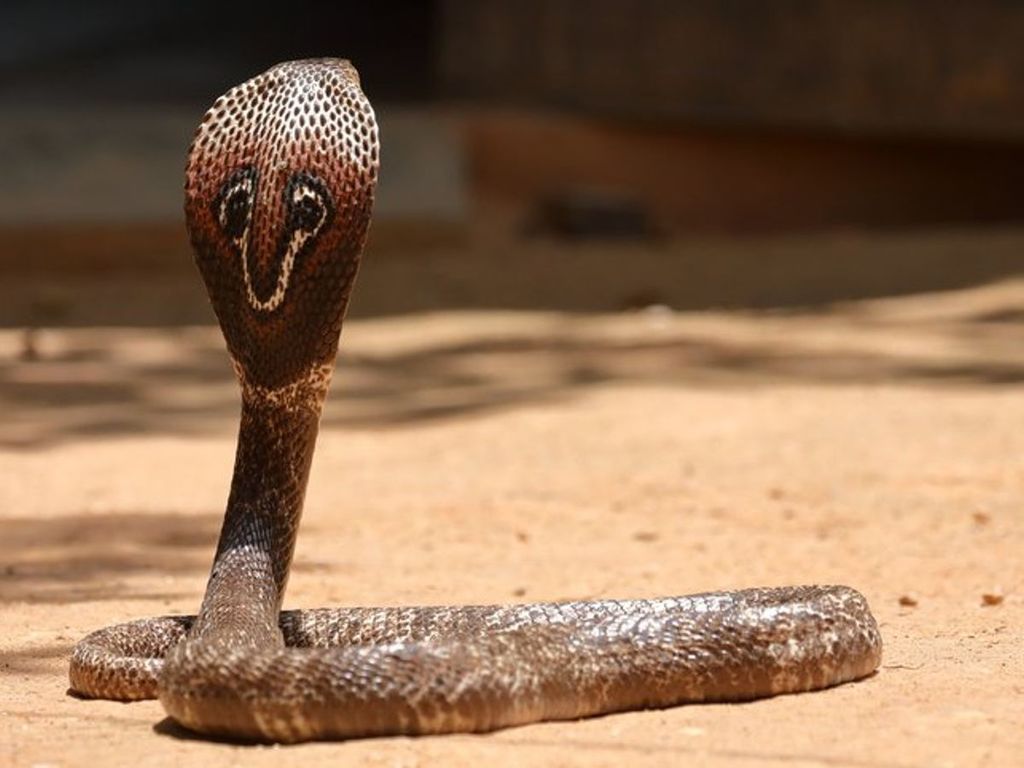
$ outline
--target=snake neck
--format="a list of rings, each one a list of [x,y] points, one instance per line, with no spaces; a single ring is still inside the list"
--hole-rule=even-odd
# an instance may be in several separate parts
[[[251,384],[236,365],[242,387],[242,408],[235,464],[227,508],[206,592],[192,635],[207,639],[231,632],[231,643],[265,644],[267,635],[278,638],[277,620],[290,570],[323,404],[330,378],[331,366],[315,366],[303,380],[273,390]]]

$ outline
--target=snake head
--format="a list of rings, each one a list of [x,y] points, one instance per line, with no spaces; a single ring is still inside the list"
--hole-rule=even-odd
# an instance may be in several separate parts
[[[214,102],[197,130],[188,157],[185,187],[185,215],[195,257],[243,383],[274,389],[300,381],[333,362],[341,326],[369,224],[379,163],[378,133],[372,108],[361,90],[357,72],[349,62],[339,59],[318,59],[283,63],[229,91]]]

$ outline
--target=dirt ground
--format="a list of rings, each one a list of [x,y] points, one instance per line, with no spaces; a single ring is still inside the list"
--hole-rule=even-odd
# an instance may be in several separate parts
[[[832,304],[819,310],[583,313],[467,311],[422,313],[350,321],[317,454],[287,604],[291,606],[507,601],[672,594],[744,586],[819,582],[852,584],[867,594],[886,640],[882,669],[871,679],[822,692],[736,705],[691,706],[516,728],[489,735],[378,739],[287,747],[238,746],[194,739],[167,722],[158,703],[85,702],[67,695],[67,658],[73,642],[94,628],[147,615],[193,612],[201,596],[226,494],[233,455],[237,394],[215,327],[77,327],[38,333],[36,361],[21,361],[22,331],[0,330],[0,610],[0,766],[115,765],[425,765],[1008,766],[1024,764],[1024,281],[1009,278],[970,289]]]

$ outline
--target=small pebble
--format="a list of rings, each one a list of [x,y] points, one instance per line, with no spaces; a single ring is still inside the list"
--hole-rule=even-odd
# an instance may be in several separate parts
[[[900,606],[909,607],[914,607],[918,605],[918,600],[910,595],[901,595],[898,601]]]

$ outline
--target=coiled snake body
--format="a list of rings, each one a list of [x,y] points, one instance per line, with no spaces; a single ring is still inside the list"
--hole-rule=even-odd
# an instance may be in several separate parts
[[[195,134],[186,171],[186,214],[193,247],[241,384],[242,408],[234,474],[225,518],[204,600],[197,616],[146,619],[93,632],[75,647],[70,666],[71,688],[82,695],[126,700],[159,697],[170,716],[191,730],[239,738],[284,741],[389,734],[488,730],[510,725],[695,701],[738,700],[825,687],[869,675],[880,662],[880,635],[863,597],[851,588],[818,586],[744,590],[665,599],[466,607],[359,608],[281,611],[323,401],[328,388],[344,313],[369,224],[378,165],[378,140],[374,115],[349,62],[329,59],[284,63],[231,90],[214,104]]]

